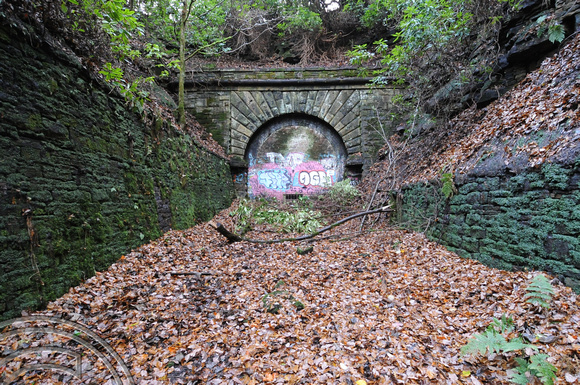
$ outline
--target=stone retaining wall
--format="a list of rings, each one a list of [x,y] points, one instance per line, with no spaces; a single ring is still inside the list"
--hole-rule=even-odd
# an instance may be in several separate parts
[[[161,235],[164,230],[189,228],[198,221],[210,219],[217,211],[229,206],[233,197],[233,186],[227,161],[200,148],[191,136],[177,131],[164,121],[149,115],[150,126],[145,126],[138,115],[129,111],[123,101],[110,95],[91,79],[78,63],[45,45],[46,49],[32,48],[29,40],[5,29],[0,29],[0,200],[0,319],[18,316],[23,309],[35,309],[65,293],[68,289],[107,267],[124,253]],[[34,42],[36,47],[43,46],[41,42]]]
[[[560,163],[546,163],[539,169],[528,169],[515,175],[507,173],[491,173],[483,167],[457,180],[457,193],[447,200],[442,191],[442,181],[437,181],[407,186],[400,191],[397,201],[399,223],[407,227],[426,232],[431,238],[442,243],[462,256],[477,259],[490,266],[505,269],[534,269],[547,271],[556,275],[565,283],[578,292],[580,287],[580,157],[577,155],[568,162]]]

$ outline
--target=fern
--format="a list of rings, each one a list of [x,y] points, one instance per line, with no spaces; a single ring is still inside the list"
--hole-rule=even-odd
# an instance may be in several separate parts
[[[522,338],[517,337],[512,339],[508,342],[502,347],[502,352],[505,353],[513,351],[517,351],[522,350],[528,348],[530,348],[536,351],[539,349],[534,345],[532,344],[527,344],[523,342]]]
[[[557,370],[552,364],[547,361],[548,355],[543,354],[532,355],[529,359],[519,358],[514,359],[518,364],[515,368],[515,372],[510,375],[510,381],[517,384],[526,385],[530,382],[528,375],[531,377],[534,376],[541,380],[542,383],[548,385],[553,385],[554,381],[556,378],[555,374]]]
[[[495,353],[504,354],[510,352],[519,351],[530,348],[536,352],[540,349],[534,345],[524,343],[522,338],[517,337],[507,341],[506,336],[514,331],[514,320],[504,314],[500,319],[494,318],[484,333],[474,335],[461,350],[461,355]],[[524,358],[520,357],[515,357],[516,366],[510,374],[510,381],[517,384],[527,385],[535,377],[547,385],[553,385],[558,370],[546,360],[550,357],[545,354],[538,354],[530,355],[530,351],[527,351],[528,356]],[[525,297],[528,303],[548,308],[554,291],[548,279],[543,274],[537,274],[530,282],[526,289],[527,293]]]
[[[478,353],[483,355],[487,352],[492,353],[504,353],[521,350],[527,348],[531,348],[537,350],[537,347],[533,345],[524,343],[521,338],[513,338],[508,342],[504,336],[497,331],[490,325],[484,333],[474,335],[473,337],[461,350],[462,355],[473,354]]]
[[[544,384],[549,385],[553,385],[554,381],[556,378],[555,374],[557,370],[552,364],[546,360],[550,357],[545,354],[538,354],[530,357],[530,363],[528,367],[532,373],[540,379]]]
[[[516,363],[519,364],[515,368],[515,372],[511,373],[509,380],[515,384],[526,385],[530,382],[526,374],[529,370],[529,364],[528,360],[521,358],[515,358]]]
[[[508,333],[512,331],[514,327],[514,323],[513,318],[509,317],[505,314],[503,314],[501,319],[499,319],[493,318],[492,322],[488,328],[491,327],[495,328],[495,329],[501,333],[507,332]]]
[[[528,303],[548,309],[550,308],[550,302],[554,293],[554,291],[548,279],[542,274],[538,274],[530,283],[526,289],[527,293],[524,297]]]
[[[453,174],[451,173],[442,173],[441,176],[441,181],[443,185],[441,190],[447,199],[448,198],[452,197],[457,191],[453,180]]]
[[[486,354],[489,350],[489,353],[497,352],[500,353],[507,342],[504,336],[493,329],[488,329],[483,333],[479,334],[475,334],[472,338],[466,345],[461,348],[462,355],[473,354],[479,353],[480,354]]]

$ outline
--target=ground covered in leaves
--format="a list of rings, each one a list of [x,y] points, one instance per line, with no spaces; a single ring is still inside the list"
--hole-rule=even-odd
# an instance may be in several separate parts
[[[206,223],[185,231],[173,231],[123,257],[109,269],[88,280],[48,306],[47,314],[67,318],[86,325],[106,340],[126,362],[138,384],[275,384],[405,384],[506,383],[506,370],[512,367],[515,353],[482,357],[460,356],[460,349],[474,333],[483,331],[494,317],[513,316],[519,332],[526,330],[551,342],[537,346],[559,370],[557,383],[568,383],[580,380],[580,301],[570,289],[555,282],[555,291],[550,310],[538,311],[524,300],[525,288],[535,273],[498,271],[474,261],[463,259],[419,234],[386,228],[377,228],[360,236],[339,237],[358,227],[359,219],[334,231],[337,237],[306,244],[290,243],[265,245],[242,242],[229,243]],[[235,227],[227,210],[215,218],[230,228]],[[66,383],[66,375],[55,373],[47,383]],[[296,249],[313,246],[312,252],[300,256]],[[272,236],[262,232],[246,235],[263,238]]]
[[[469,108],[453,119],[446,127],[437,126],[415,138],[391,138],[391,143],[382,150],[381,161],[375,163],[362,186],[363,190],[372,190],[379,180],[386,180],[388,188],[383,188],[383,195],[388,195],[389,190],[408,184],[428,180],[438,180],[442,172],[461,174],[466,174],[483,159],[492,155],[500,156],[506,164],[515,163],[531,168],[539,168],[543,163],[559,161],[563,158],[577,156],[580,146],[580,33],[572,36],[563,48],[552,57],[546,59],[536,71],[529,73],[523,81],[499,99],[483,109]]]

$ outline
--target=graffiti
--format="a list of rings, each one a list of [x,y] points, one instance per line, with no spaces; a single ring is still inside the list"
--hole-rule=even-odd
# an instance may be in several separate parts
[[[250,153],[248,156],[248,163],[250,168],[252,167],[256,164],[256,160],[252,154]]]
[[[332,186],[337,180],[337,170],[341,170],[341,157],[330,154],[319,155],[317,161],[309,160],[310,155],[293,151],[285,156],[276,152],[268,152],[264,155],[256,157],[249,155],[247,160],[250,165],[247,175],[248,192],[251,197],[266,196],[271,196],[282,198],[284,194],[293,194],[310,195]]]
[[[276,190],[285,190],[292,186],[290,176],[287,169],[267,169],[263,170],[257,172],[258,183],[265,187],[269,189]]]
[[[233,182],[236,184],[244,184],[247,179],[247,173],[241,173],[234,175],[234,177]]]
[[[286,161],[283,155],[279,153],[273,152],[268,152],[267,154],[266,152],[267,163],[274,163],[280,165],[285,165]]]
[[[332,176],[325,171],[302,171],[297,173],[298,177],[298,181],[300,185],[305,186],[315,186],[328,187],[332,185]]]
[[[319,162],[324,168],[326,170],[336,169],[340,160],[340,159],[331,154],[324,154],[319,157]]]
[[[303,163],[307,160],[308,155],[301,153],[289,153],[285,159],[285,166],[289,167],[294,168]]]

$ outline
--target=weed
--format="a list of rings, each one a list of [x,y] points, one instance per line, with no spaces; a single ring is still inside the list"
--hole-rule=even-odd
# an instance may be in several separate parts
[[[282,304],[283,300],[287,300],[295,307],[297,311],[299,311],[305,308],[305,304],[295,298],[286,290],[282,290],[281,287],[285,285],[285,281],[279,280],[276,284],[273,291],[264,295],[261,299],[263,307],[268,313],[274,314],[278,314],[280,310],[283,306]]]
[[[527,299],[526,302],[536,306],[540,306],[546,309],[550,308],[550,302],[554,293],[554,291],[548,279],[542,274],[537,274],[532,280],[526,289],[527,294],[523,297]]]
[[[336,183],[331,187],[328,193],[329,197],[337,204],[344,206],[349,204],[355,199],[361,195],[357,188],[353,186],[350,179],[345,179]]]
[[[461,355],[476,354],[504,354],[519,351],[530,352],[539,350],[537,346],[533,344],[524,343],[522,338],[518,333],[510,339],[505,338],[514,334],[514,322],[512,318],[504,314],[501,319],[494,318],[492,322],[483,333],[475,334],[461,350]],[[557,370],[548,360],[549,356],[545,354],[529,354],[523,357],[515,357],[516,366],[513,371],[508,371],[511,382],[518,384],[529,384],[535,377],[545,384],[551,385],[556,378],[555,374]],[[526,290],[526,302],[548,308],[554,290],[544,275],[538,274],[530,283]]]
[[[285,210],[270,206],[268,201],[264,200],[253,201],[245,200],[240,202],[239,206],[229,214],[236,218],[236,231],[243,234],[248,231],[255,225],[268,224],[274,226],[277,231],[284,233],[313,233],[323,226],[322,215],[320,212],[310,209],[307,204],[301,203],[296,207],[291,207]]]
[[[442,187],[441,190],[443,194],[444,194],[446,198],[451,198],[457,191],[455,184],[454,185],[453,174],[451,173],[442,173],[441,176]]]

